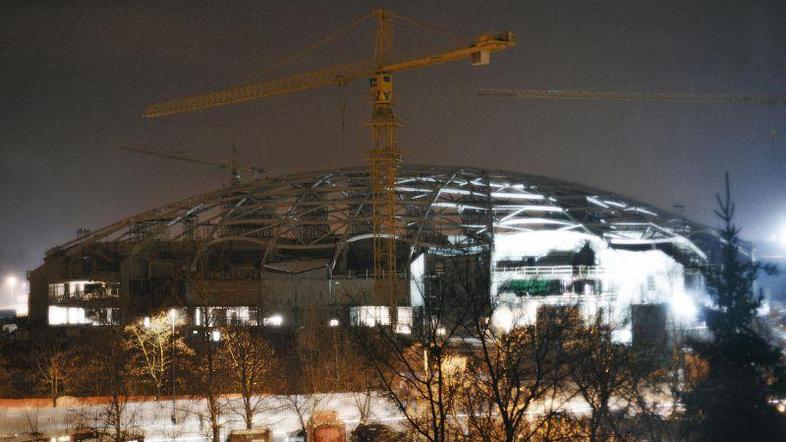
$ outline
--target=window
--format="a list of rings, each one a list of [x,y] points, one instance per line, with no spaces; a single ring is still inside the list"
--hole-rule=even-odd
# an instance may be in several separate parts
[[[226,325],[245,326],[255,326],[258,324],[257,319],[257,309],[246,306],[224,307],[213,306],[215,307],[197,307],[194,311],[194,325],[199,326],[222,326]]]
[[[49,306],[48,315],[48,321],[49,325],[92,325],[96,326],[103,325],[118,324],[120,313],[118,308],[103,308],[87,309],[79,307],[71,307]]]
[[[656,284],[654,275],[647,275],[647,290],[650,291],[655,291],[656,289]]]
[[[380,306],[358,306],[350,308],[350,320],[352,325],[360,325],[369,327],[373,327],[377,325],[390,325],[390,317],[388,307]]]
[[[65,293],[66,293],[65,287],[65,283],[50,283],[48,289],[49,287],[49,302],[64,302],[66,299]]]
[[[412,330],[413,318],[413,314],[412,307],[398,307],[397,311],[397,315],[396,332],[402,334],[411,334]]]
[[[120,282],[90,281],[80,281],[70,281],[62,283],[53,283],[49,284],[49,294],[50,302],[64,302],[68,300],[91,300],[113,298],[119,298]]]

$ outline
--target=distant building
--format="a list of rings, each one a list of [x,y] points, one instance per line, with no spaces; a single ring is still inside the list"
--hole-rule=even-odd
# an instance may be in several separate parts
[[[29,315],[33,324],[70,327],[125,323],[168,307],[185,308],[193,326],[208,320],[257,326],[292,327],[305,324],[332,325],[371,325],[396,320],[399,332],[408,333],[418,320],[418,309],[443,280],[458,277],[449,271],[452,261],[463,260],[467,273],[487,282],[489,303],[498,308],[493,319],[503,327],[534,322],[544,305],[574,304],[585,319],[601,313],[606,320],[621,324],[620,338],[630,335],[630,305],[664,303],[680,316],[694,317],[702,288],[698,268],[712,262],[720,246],[715,231],[666,211],[608,192],[568,182],[512,172],[441,166],[404,166],[397,183],[399,231],[398,239],[397,312],[389,312],[390,300],[375,298],[372,265],[371,204],[367,169],[349,168],[266,178],[177,201],[97,229],[81,231],[77,238],[47,251],[43,265],[29,273],[30,287]]]

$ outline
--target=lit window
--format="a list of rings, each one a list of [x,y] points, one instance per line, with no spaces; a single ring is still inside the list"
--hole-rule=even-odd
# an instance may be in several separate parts
[[[397,311],[397,315],[396,332],[402,334],[411,334],[413,319],[412,307],[398,307]]]
[[[263,319],[263,325],[268,326],[281,326],[283,323],[283,318],[280,314],[276,314],[271,316]]]
[[[49,325],[100,325],[117,324],[119,321],[119,308],[95,308],[87,309],[79,307],[65,307],[50,305],[48,311],[48,321]]]
[[[390,315],[387,307],[381,306],[359,306],[350,308],[351,321],[352,325],[361,325],[369,327],[373,327],[377,325],[390,325]]]
[[[199,326],[221,326],[226,325],[257,326],[257,312],[256,308],[244,306],[238,306],[236,307],[199,307],[195,309],[194,316],[194,325]]]

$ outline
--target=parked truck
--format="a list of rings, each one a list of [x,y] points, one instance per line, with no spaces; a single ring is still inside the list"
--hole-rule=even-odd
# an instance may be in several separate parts
[[[336,411],[318,411],[310,418],[307,430],[307,442],[347,442],[346,429],[346,425],[338,419]]]

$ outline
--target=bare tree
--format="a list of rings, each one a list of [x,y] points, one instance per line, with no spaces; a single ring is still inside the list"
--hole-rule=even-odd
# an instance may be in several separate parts
[[[368,361],[363,352],[351,338],[346,334],[346,330],[336,327],[330,327],[330,357],[325,363],[333,374],[335,382],[335,389],[349,394],[358,413],[361,424],[367,423],[371,415],[372,400],[380,386],[376,373]]]
[[[192,392],[205,400],[207,408],[207,416],[209,424],[209,437],[214,442],[221,441],[222,416],[226,413],[226,394],[229,390],[231,380],[228,378],[231,372],[227,349],[221,341],[221,331],[211,324],[199,330],[197,337],[192,340],[188,367],[189,377],[189,384]]]
[[[241,327],[229,327],[224,330],[224,346],[226,354],[228,375],[233,385],[240,390],[242,408],[235,411],[242,417],[247,429],[253,428],[257,414],[269,405],[271,394],[279,380],[278,371],[278,362],[272,348],[258,330]]]
[[[321,345],[321,340],[315,339],[314,333],[303,333],[299,336],[296,353],[298,376],[294,385],[289,385],[284,396],[285,407],[297,415],[302,431],[306,430],[309,418],[319,411],[322,404],[329,396],[329,392],[336,389],[336,381],[330,377],[331,369],[330,352]]]
[[[483,441],[504,440],[508,442],[531,439],[544,431],[544,427],[553,426],[553,418],[559,414],[561,406],[573,396],[567,387],[569,379],[569,356],[566,348],[570,338],[569,329],[575,324],[569,309],[552,311],[539,317],[538,324],[508,328],[495,325],[475,306],[470,306],[475,317],[468,332],[474,338],[478,348],[469,353],[471,360],[471,387],[465,395],[466,411],[471,429]],[[532,412],[536,407],[540,407],[539,413]],[[514,317],[512,323],[519,322]]]
[[[467,298],[488,293],[488,285],[483,281],[476,278],[480,257],[473,255],[437,257],[442,272],[454,272],[461,276],[457,282],[447,278],[425,278],[417,283],[416,289],[420,292],[424,305],[416,307],[418,320],[410,335],[397,334],[395,326],[378,325],[374,328],[356,329],[356,338],[377,373],[379,382],[385,395],[403,414],[408,431],[415,437],[434,442],[440,442],[464,437],[465,429],[460,418],[463,395],[465,389],[466,359],[457,355],[456,343],[462,342],[462,333],[470,316],[467,307]]]
[[[169,382],[175,382],[170,372],[173,363],[179,354],[185,356],[188,352],[188,348],[185,344],[182,337],[177,333],[172,324],[173,319],[163,312],[144,320],[139,320],[127,326],[125,330],[131,346],[133,359],[131,375],[142,383],[151,387],[157,401],[161,398],[165,385]]]
[[[11,397],[13,391],[13,387],[11,381],[11,372],[7,367],[5,358],[0,357],[0,398],[4,398]]]
[[[579,329],[575,341],[572,369],[572,380],[579,394],[590,408],[590,414],[583,428],[584,436],[591,442],[617,440],[628,438],[616,417],[624,413],[627,403],[617,404],[621,411],[615,414],[612,408],[616,401],[624,401],[625,392],[630,388],[630,369],[635,360],[630,347],[614,342],[612,335],[612,327],[601,322],[600,315],[595,322]]]
[[[653,441],[673,441],[682,440],[677,423],[680,416],[679,397],[683,385],[682,372],[684,365],[684,356],[681,346],[682,342],[674,331],[672,337],[674,344],[668,353],[664,354],[660,349],[644,346],[635,346],[630,350],[631,359],[628,363],[629,382],[624,392],[625,400],[629,405],[629,409],[635,427],[633,431],[638,437]],[[672,411],[664,416],[663,409]]]
[[[48,339],[45,343],[36,350],[34,358],[36,371],[41,384],[52,402],[53,407],[57,407],[57,399],[64,394],[68,383],[75,368],[73,361],[74,355],[52,339]]]
[[[80,368],[77,372],[82,391],[90,395],[99,396],[108,395],[109,401],[101,407],[98,414],[83,417],[85,426],[96,430],[102,440],[120,442],[135,438],[140,431],[135,423],[136,419],[133,413],[129,413],[127,406],[129,398],[134,391],[131,379],[132,357],[131,347],[121,328],[117,326],[109,326],[93,339],[90,346],[86,346],[79,353],[78,363]]]

